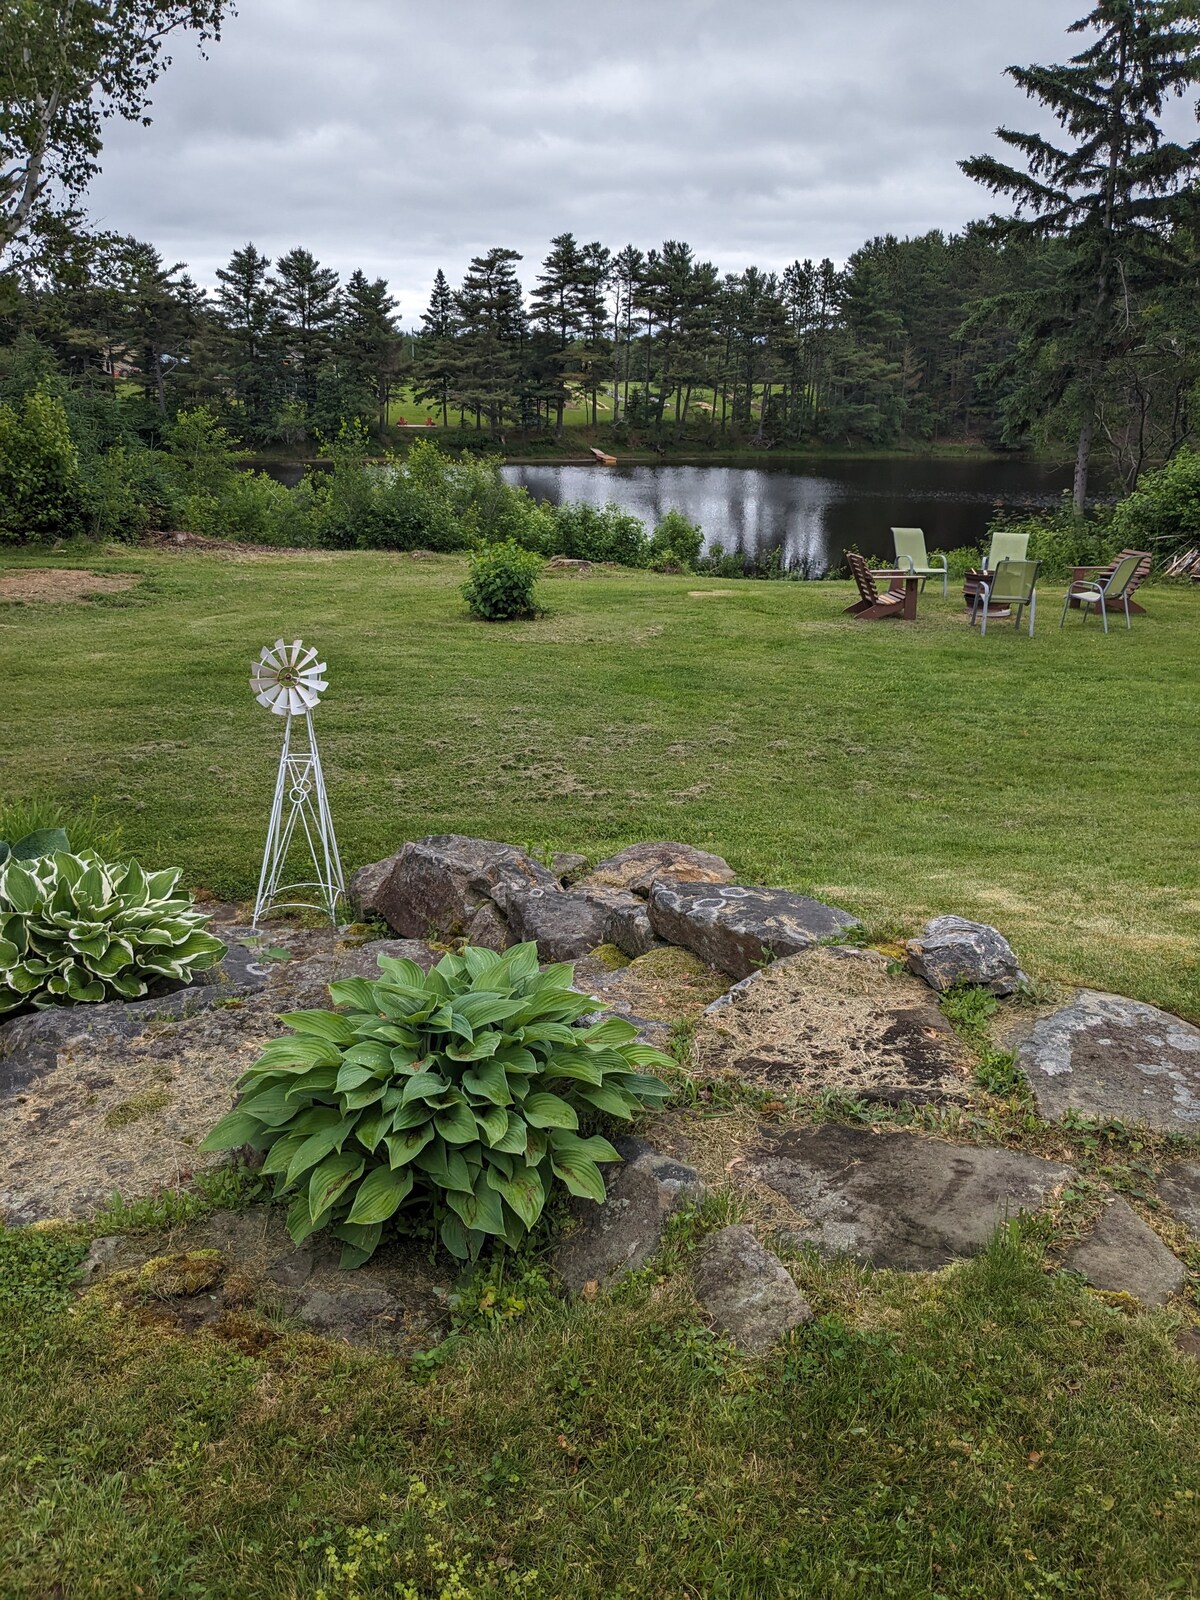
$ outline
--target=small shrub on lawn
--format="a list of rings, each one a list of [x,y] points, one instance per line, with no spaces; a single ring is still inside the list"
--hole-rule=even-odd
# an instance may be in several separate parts
[[[1114,510],[1109,526],[1113,550],[1133,548],[1153,551],[1164,562],[1200,544],[1200,452],[1184,448],[1163,467],[1144,476],[1133,493]]]
[[[471,558],[469,578],[462,591],[474,616],[482,620],[501,621],[535,617],[540,614],[535,598],[535,588],[543,563],[541,557],[509,539],[477,550]]]
[[[684,571],[695,570],[703,545],[703,535],[700,526],[692,523],[679,509],[670,509],[662,516],[649,543],[649,564],[656,569],[678,568]]]
[[[85,497],[78,455],[62,400],[45,386],[28,393],[19,404],[0,404],[0,542],[18,543],[50,537],[68,537],[83,531],[85,524]]]
[[[189,896],[174,894],[181,873],[174,868],[147,875],[136,861],[110,866],[89,851],[76,855],[60,850],[28,860],[12,855],[0,867],[0,1015],[31,1005],[35,1008],[142,997],[155,980],[184,981],[214,965],[225,953],[226,945],[202,929],[209,917],[195,910]]]
[[[606,1194],[599,1164],[620,1159],[609,1141],[584,1129],[602,1115],[629,1121],[636,1110],[664,1102],[668,1087],[644,1068],[670,1065],[660,1052],[637,1042],[636,1029],[622,1018],[576,1027],[600,1002],[571,988],[573,968],[565,963],[540,970],[532,942],[497,954],[472,947],[444,957],[428,975],[412,961],[380,956],[380,980],[347,979],[329,986],[337,1011],[300,1011],[281,1017],[293,1032],[271,1042],[240,1082],[243,1098],[204,1140],[205,1150],[233,1150],[247,1144],[266,1153],[261,1173],[276,1177],[276,1197],[291,1196],[287,1225],[296,1244],[326,1227],[343,1243],[344,1267],[368,1260],[392,1219],[435,1223],[444,1246],[459,1259],[474,1259],[490,1237],[516,1248],[537,1221],[557,1182],[574,1195],[602,1202]]]
[[[579,502],[559,505],[554,512],[555,532],[554,540],[555,552],[574,559],[613,563],[631,567],[646,567],[649,557],[649,544],[645,526],[640,519],[612,503],[599,507]]]

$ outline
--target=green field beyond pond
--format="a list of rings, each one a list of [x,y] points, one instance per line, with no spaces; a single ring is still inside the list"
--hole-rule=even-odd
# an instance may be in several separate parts
[[[0,604],[0,646],[5,694],[0,794],[88,804],[93,796],[122,819],[126,846],[155,865],[181,864],[189,882],[224,897],[253,894],[282,729],[247,690],[248,666],[262,644],[281,634],[315,643],[329,664],[330,689],[317,720],[336,825],[348,871],[397,849],[405,839],[451,831],[600,855],[637,839],[678,838],[725,854],[744,881],[789,885],[856,911],[876,936],[914,930],[928,915],[952,911],[998,924],[1035,978],[1105,987],[1200,1017],[1200,744],[1193,731],[1200,677],[1200,594],[1164,586],[1144,591],[1149,615],[1104,637],[1095,621],[1058,630],[1057,584],[1046,586],[1036,638],[996,625],[985,640],[967,627],[960,601],[927,590],[916,626],[843,617],[848,585],[705,580],[603,569],[545,577],[543,620],[494,627],[469,620],[459,593],[465,561],[362,553],[172,553],[117,549],[4,559],[2,574],[57,565],[138,576],[134,588],[95,601]]]

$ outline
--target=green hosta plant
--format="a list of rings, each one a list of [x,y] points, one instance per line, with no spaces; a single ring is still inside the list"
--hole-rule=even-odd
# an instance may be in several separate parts
[[[472,947],[444,957],[428,975],[411,961],[380,956],[381,978],[336,981],[329,989],[338,1011],[299,1011],[281,1017],[293,1032],[273,1040],[241,1080],[242,1098],[203,1143],[206,1150],[230,1150],[246,1144],[265,1152],[263,1172],[276,1175],[276,1197],[291,1196],[287,1225],[296,1243],[327,1226],[343,1244],[342,1265],[358,1266],[376,1250],[385,1225],[402,1211],[432,1217],[448,1250],[461,1259],[473,1259],[490,1236],[515,1247],[537,1220],[556,1182],[575,1195],[603,1202],[605,1190],[599,1164],[620,1159],[609,1141],[584,1129],[599,1113],[629,1121],[636,1110],[661,1104],[669,1090],[645,1068],[668,1064],[665,1055],[641,1043],[632,1024],[616,1018],[576,1027],[600,1003],[572,989],[573,968],[565,963],[540,970],[532,942],[498,954]]]
[[[180,871],[173,869],[147,874],[136,861],[108,865],[92,852],[59,852],[22,860],[14,853],[0,865],[0,1015],[28,1005],[39,1007],[142,997],[155,980],[186,980],[217,963],[227,946],[203,930],[208,917],[194,909],[189,896],[176,894]]]

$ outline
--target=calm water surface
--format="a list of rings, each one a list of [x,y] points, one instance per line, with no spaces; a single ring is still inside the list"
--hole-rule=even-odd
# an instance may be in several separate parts
[[[652,525],[673,506],[701,525],[708,548],[717,543],[752,559],[779,548],[786,564],[818,575],[842,562],[842,552],[852,544],[864,553],[892,558],[891,526],[922,526],[930,549],[948,549],[982,542],[989,522],[999,508],[1021,509],[1054,503],[1071,482],[1071,470],[1018,460],[978,461],[917,460],[867,461],[815,459],[762,466],[678,465],[619,466],[510,465],[502,468],[505,479],[554,504],[577,499],[599,505],[613,501]]]

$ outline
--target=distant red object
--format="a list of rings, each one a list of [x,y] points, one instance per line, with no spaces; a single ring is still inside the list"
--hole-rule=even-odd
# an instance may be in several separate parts
[[[407,425],[406,419],[403,416],[397,419],[396,426],[401,427],[406,427]]]
[[[431,427],[436,426],[434,419],[431,417],[427,417],[426,424],[427,427]]]

